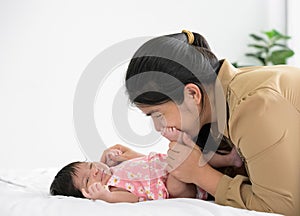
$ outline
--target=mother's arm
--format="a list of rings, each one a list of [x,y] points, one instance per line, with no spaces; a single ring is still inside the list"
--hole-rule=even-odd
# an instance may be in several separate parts
[[[239,112],[231,117],[231,125],[237,125],[236,128],[231,126],[231,138],[245,158],[248,171],[249,178],[239,175],[232,178],[222,174],[212,168],[209,164],[200,162],[202,155],[195,143],[186,136],[182,144],[174,142],[170,143],[170,148],[168,152],[169,171],[177,178],[185,182],[194,183],[214,196],[216,203],[229,206],[267,212],[274,212],[286,215],[299,215],[300,211],[300,195],[299,191],[300,187],[300,171],[299,167],[300,161],[299,157],[300,141],[299,130],[300,132],[299,113],[286,101],[273,95],[270,96],[273,101],[266,101],[267,94],[263,94],[263,97],[255,101],[250,100],[239,107]]]
[[[261,89],[235,108],[235,112],[231,114],[231,139],[245,159],[245,164],[248,169],[249,175],[249,179],[239,176],[234,178],[224,177],[219,184],[216,195],[216,202],[221,204],[228,205],[260,211],[273,212],[280,213],[286,215],[300,215],[300,179],[299,159],[300,141],[299,130],[300,132],[299,111],[292,104],[291,102],[284,98],[277,92],[267,89]]]
[[[279,196],[261,187],[251,185],[247,177],[239,176],[232,178],[221,173],[213,168],[207,163],[201,160],[202,154],[197,145],[189,138],[184,138],[183,143],[171,142],[168,152],[168,171],[178,179],[184,182],[195,184],[215,197],[216,203],[223,205],[260,211],[271,212],[280,212],[281,210],[276,211],[268,205],[267,201],[271,201],[273,198]],[[265,173],[260,175],[268,175],[268,172]],[[278,205],[282,207],[282,203]]]

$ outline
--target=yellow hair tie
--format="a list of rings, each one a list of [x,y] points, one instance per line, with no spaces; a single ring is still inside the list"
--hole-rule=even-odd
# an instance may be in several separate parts
[[[189,44],[192,45],[194,41],[194,37],[193,33],[187,30],[182,30],[182,33],[185,33],[187,35],[188,41]]]

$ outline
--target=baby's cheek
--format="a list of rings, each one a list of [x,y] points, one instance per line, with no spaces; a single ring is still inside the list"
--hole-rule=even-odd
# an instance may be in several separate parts
[[[97,181],[92,180],[88,180],[90,181],[87,183],[87,189]]]

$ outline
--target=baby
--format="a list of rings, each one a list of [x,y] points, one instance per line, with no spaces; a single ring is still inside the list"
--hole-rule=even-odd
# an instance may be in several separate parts
[[[86,198],[96,200],[98,199],[113,203],[118,202],[137,202],[141,201],[183,197],[192,198],[196,198],[196,189],[194,185],[183,183],[167,173],[166,168],[167,164],[166,161],[167,155],[158,153],[150,153],[150,154],[128,160],[114,166],[110,167],[101,162],[75,162],[66,166],[58,172],[53,181],[50,188],[51,195],[62,195]],[[116,149],[112,149],[107,153],[111,155],[117,155],[123,153]],[[207,193],[198,189],[199,198],[206,199]]]
[[[109,202],[137,202],[141,201],[171,198],[192,198],[207,199],[208,194],[200,188],[196,188],[193,184],[188,184],[180,181],[166,172],[167,162],[166,164],[167,154],[151,153],[148,155],[143,155],[126,148],[127,152],[134,153],[126,160],[120,163],[116,158],[122,156],[123,152],[113,147],[104,152],[101,162],[73,162],[61,169],[55,177],[50,188],[51,195],[61,195],[78,197],[91,199],[95,200],[99,199]],[[238,167],[242,165],[242,162],[234,148],[228,155],[222,155],[214,154],[209,162],[211,166],[218,167],[233,166]],[[174,128],[167,128],[162,133],[163,136],[172,141],[180,141],[180,137],[182,136],[182,132]]]

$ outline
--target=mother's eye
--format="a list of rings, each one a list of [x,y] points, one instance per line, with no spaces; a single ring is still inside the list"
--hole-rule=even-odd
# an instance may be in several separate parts
[[[154,113],[152,116],[156,118],[159,118],[163,116],[163,114],[161,113]]]

